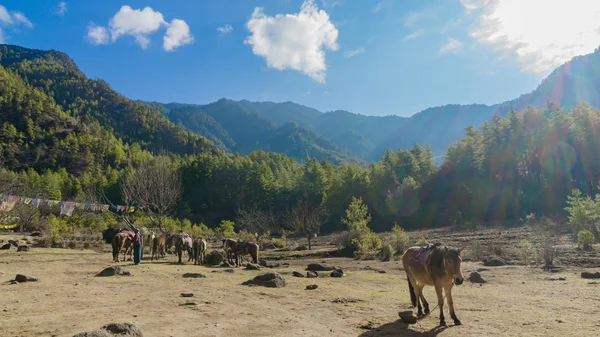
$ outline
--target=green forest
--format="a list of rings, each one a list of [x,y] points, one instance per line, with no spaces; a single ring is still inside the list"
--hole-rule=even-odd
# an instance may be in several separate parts
[[[495,116],[478,128],[467,126],[461,139],[449,145],[442,164],[436,165],[436,157],[430,147],[415,144],[408,148],[388,151],[378,160],[370,163],[311,155],[298,158],[304,150],[277,149],[281,153],[259,150],[243,154],[226,152],[227,142],[215,145],[210,139],[173,124],[158,105],[132,101],[114,92],[105,81],[87,79],[64,53],[33,50],[0,44],[0,193],[33,197],[83,202],[100,196],[116,204],[129,205],[143,202],[158,223],[169,219],[214,228],[230,221],[241,227],[250,222],[251,212],[266,214],[272,228],[289,230],[290,210],[301,202],[311,212],[318,212],[319,232],[347,231],[348,206],[352,203],[363,212],[357,202],[365,206],[370,229],[377,232],[390,231],[396,224],[407,230],[455,225],[470,229],[480,225],[517,225],[534,216],[567,219],[567,200],[576,188],[582,195],[596,196],[600,179],[600,111],[584,103],[567,110],[554,102],[541,108],[527,107],[520,111],[510,110],[505,117]],[[169,190],[168,181],[182,188],[162,196],[162,201],[152,200],[157,191]],[[282,144],[282,130],[272,133],[274,144]],[[243,135],[232,136],[229,143],[244,142]],[[284,124],[284,128],[298,130],[298,125]],[[326,140],[312,144],[320,149]]]

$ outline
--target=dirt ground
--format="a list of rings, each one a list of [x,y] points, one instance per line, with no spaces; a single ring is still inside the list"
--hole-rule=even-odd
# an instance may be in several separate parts
[[[325,257],[332,247],[320,245],[316,253],[271,251],[261,252],[261,258],[290,264],[273,270],[284,276],[288,283],[284,288],[247,287],[240,283],[271,270],[249,271],[234,267],[234,273],[225,272],[223,268],[212,268],[187,264],[177,266],[174,255],[158,262],[145,261],[136,267],[130,262],[119,263],[131,272],[133,276],[95,277],[103,268],[113,265],[110,254],[84,250],[33,248],[28,252],[0,251],[0,336],[71,336],[76,333],[93,330],[112,322],[136,322],[146,336],[437,336],[597,336],[600,329],[600,283],[580,278],[580,272],[599,270],[566,266],[558,273],[544,273],[540,267],[513,266],[487,267],[481,274],[488,282],[482,285],[467,282],[453,289],[456,312],[464,325],[454,327],[445,306],[448,328],[436,330],[439,320],[439,309],[415,325],[406,325],[399,320],[398,311],[409,308],[409,295],[405,274],[399,261],[384,262]],[[322,261],[342,267],[347,274],[342,278],[330,278],[324,271],[318,279],[297,278],[291,275],[292,271],[304,272],[308,263]],[[41,281],[16,284],[8,283],[18,273],[39,277]],[[466,262],[462,266],[463,275],[467,277],[470,271],[482,268],[481,263]],[[437,302],[433,288],[427,287],[424,293],[433,308]],[[185,272],[202,272],[207,278],[192,279],[181,277]],[[566,277],[566,281],[548,281],[543,279],[549,275]],[[192,292],[195,296],[191,298],[180,297],[181,292]],[[317,290],[304,290],[308,284],[318,284]],[[189,301],[197,302],[194,306],[181,305]]]

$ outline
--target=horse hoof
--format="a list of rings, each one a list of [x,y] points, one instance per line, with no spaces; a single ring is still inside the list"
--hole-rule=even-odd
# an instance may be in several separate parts
[[[457,326],[462,324],[460,320],[456,319],[455,321],[454,319],[454,324],[457,325]]]
[[[446,327],[447,326],[446,322],[442,320],[442,322],[441,320],[439,326],[442,327]]]

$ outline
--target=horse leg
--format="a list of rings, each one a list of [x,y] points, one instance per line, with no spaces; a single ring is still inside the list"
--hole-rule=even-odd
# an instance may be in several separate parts
[[[451,318],[453,319],[455,325],[461,325],[460,321],[457,317],[455,313],[453,305],[453,301],[451,291],[453,284],[451,284],[445,288],[445,292],[447,299],[448,304]]]
[[[426,315],[430,313],[429,305],[424,296],[423,293],[422,288],[420,294],[420,299],[423,304],[424,310],[425,315]]]
[[[435,288],[438,299],[438,304],[440,311],[440,326],[446,326],[446,324],[443,311],[444,301],[443,295],[442,293],[443,289],[441,286],[435,285]]]

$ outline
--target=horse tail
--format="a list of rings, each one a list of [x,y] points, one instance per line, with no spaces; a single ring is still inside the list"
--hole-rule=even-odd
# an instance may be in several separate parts
[[[414,288],[411,282],[409,276],[408,278],[407,276],[407,280],[409,288],[410,296],[412,305],[415,306],[417,305],[417,301],[416,292],[415,294]],[[408,274],[406,275],[408,276]]]

